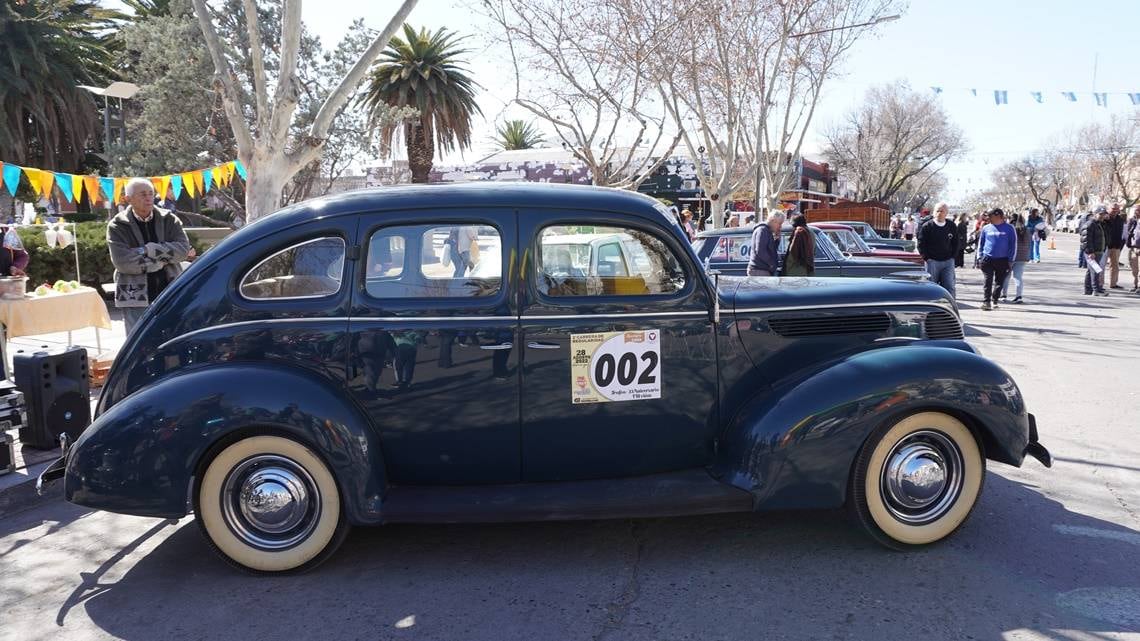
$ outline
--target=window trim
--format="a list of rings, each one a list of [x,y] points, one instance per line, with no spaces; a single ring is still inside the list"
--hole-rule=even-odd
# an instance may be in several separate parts
[[[672,300],[680,300],[690,296],[696,288],[697,275],[691,272],[688,265],[689,261],[682,258],[685,254],[679,254],[665,235],[650,226],[631,221],[604,219],[592,221],[593,226],[627,229],[631,229],[650,234],[670,252],[685,278],[685,286],[673,292],[660,294],[630,295],[602,295],[550,296],[537,286],[543,274],[541,270],[540,257],[543,232],[552,227],[579,224],[587,224],[578,219],[565,220],[558,217],[536,227],[528,249],[534,256],[525,278],[529,282],[527,288],[535,295],[535,300],[547,305],[564,307],[584,302],[604,303],[618,301],[637,301],[656,302]]]
[[[494,229],[499,239],[501,251],[504,240],[503,231],[497,222],[481,219],[455,220],[441,221],[432,219],[418,222],[402,221],[378,225],[365,232],[362,239],[361,250],[362,257],[358,290],[364,300],[372,303],[392,302],[421,301],[452,304],[456,301],[493,301],[509,290],[507,284],[510,274],[504,263],[501,270],[499,286],[496,291],[488,295],[468,296],[442,296],[420,297],[397,296],[380,297],[372,295],[368,290],[368,270],[372,239],[377,234],[386,229],[405,227],[421,227],[426,229],[419,233],[421,253],[423,234],[433,229],[460,226],[490,227]],[[425,281],[442,280],[429,278],[422,270],[422,263],[415,269]],[[406,263],[408,256],[405,246],[405,263],[402,267],[401,276],[409,272]]]
[[[282,248],[273,252],[249,268],[238,281],[236,289],[237,295],[241,300],[253,303],[270,303],[284,301],[311,300],[333,298],[342,292],[346,278],[344,271],[349,264],[347,248],[347,242],[343,236],[337,235],[327,235],[302,241]],[[245,295],[243,291],[243,285],[251,273],[259,268],[266,262],[280,254],[301,246],[329,239],[335,239],[341,241],[342,263],[341,276],[339,280],[337,289],[327,294],[323,294],[299,296],[289,296],[265,298],[252,298]]]

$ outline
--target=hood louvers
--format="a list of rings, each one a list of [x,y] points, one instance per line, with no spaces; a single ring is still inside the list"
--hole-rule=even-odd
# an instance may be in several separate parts
[[[852,315],[771,318],[768,322],[773,331],[785,337],[798,337],[885,333],[891,328],[891,318],[885,313]]]
[[[952,313],[945,311],[936,311],[928,314],[924,322],[926,337],[933,340],[942,339],[960,340],[964,338],[964,334],[962,326],[958,318]]]

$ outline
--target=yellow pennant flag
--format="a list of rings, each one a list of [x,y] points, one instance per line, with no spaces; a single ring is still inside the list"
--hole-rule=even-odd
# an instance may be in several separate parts
[[[192,198],[196,196],[196,187],[191,173],[188,172],[180,174],[182,181],[183,188],[188,194]]]
[[[41,170],[36,170],[38,173],[39,191],[42,197],[50,199],[52,195],[55,184],[55,176],[53,172]]]
[[[161,190],[159,193],[159,199],[166,199],[170,189],[170,185],[172,176],[168,175],[160,177],[160,182]]]
[[[21,167],[34,191],[37,195],[42,197],[40,181],[40,170],[32,168]]]
[[[219,166],[206,170],[211,172],[212,180],[214,184],[220,187],[224,186],[224,179],[223,172]]]
[[[121,202],[121,199],[127,179],[116,177],[114,180],[114,192],[112,195],[112,203],[117,203]]]
[[[197,170],[192,172],[193,182],[195,186],[197,193],[204,196],[205,194],[204,180],[202,170]]]
[[[71,183],[73,199],[75,203],[79,203],[82,198],[82,194],[84,186],[84,180],[82,175],[71,175]]]
[[[227,184],[231,182],[234,176],[236,171],[235,164],[232,160],[224,165],[226,172],[226,180]]]
[[[161,177],[149,177],[150,182],[151,182],[154,189],[156,195],[160,198],[165,198],[161,191],[163,187]]]
[[[93,203],[101,200],[100,193],[100,184],[97,176],[90,175],[83,178],[89,201]]]

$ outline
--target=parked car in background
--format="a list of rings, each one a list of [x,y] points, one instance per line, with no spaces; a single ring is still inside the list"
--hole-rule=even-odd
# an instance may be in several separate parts
[[[1028,455],[1051,465],[1026,402],[1009,374],[968,345],[954,299],[934,283],[865,279],[712,277],[669,210],[651,197],[622,190],[530,183],[475,183],[362,190],[305,201],[239,229],[198,259],[151,304],[121,349],[98,400],[95,420],[39,480],[63,477],[66,500],[85,507],[154,518],[180,518],[192,513],[208,544],[233,566],[260,573],[306,570],[330,556],[354,525],[616,518],[845,507],[872,539],[906,551],[944,540],[963,524],[980,498],[988,459],[1020,467]],[[733,245],[736,235],[705,235],[700,250]],[[835,258],[829,241],[816,230],[822,258]],[[1013,513],[1000,523],[1004,533],[1022,521]]]
[[[876,278],[887,277],[914,280],[925,280],[929,277],[926,271],[909,262],[891,258],[849,256],[840,251],[820,228],[809,226],[815,240],[815,277],[861,277]],[[703,263],[725,275],[746,275],[751,248],[751,229],[745,228],[740,229],[731,228],[702,232],[694,242],[694,249]],[[785,225],[782,231],[778,250],[782,261],[791,237],[791,225]]]
[[[810,223],[811,226],[819,228],[840,251],[851,256],[865,257],[891,258],[905,261],[919,265],[926,265],[921,255],[916,252],[901,251],[896,249],[871,248],[863,239],[850,225],[835,223]]]
[[[884,238],[870,225],[866,223],[858,221],[831,221],[836,223],[849,226],[856,231],[871,248],[894,249],[910,252],[915,251],[917,244],[915,240],[896,239]]]

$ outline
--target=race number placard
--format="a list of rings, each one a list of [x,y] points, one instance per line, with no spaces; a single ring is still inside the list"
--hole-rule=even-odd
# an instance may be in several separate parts
[[[660,334],[658,330],[638,330],[634,331],[571,335],[571,391],[573,404],[642,400],[661,398],[661,381]]]

